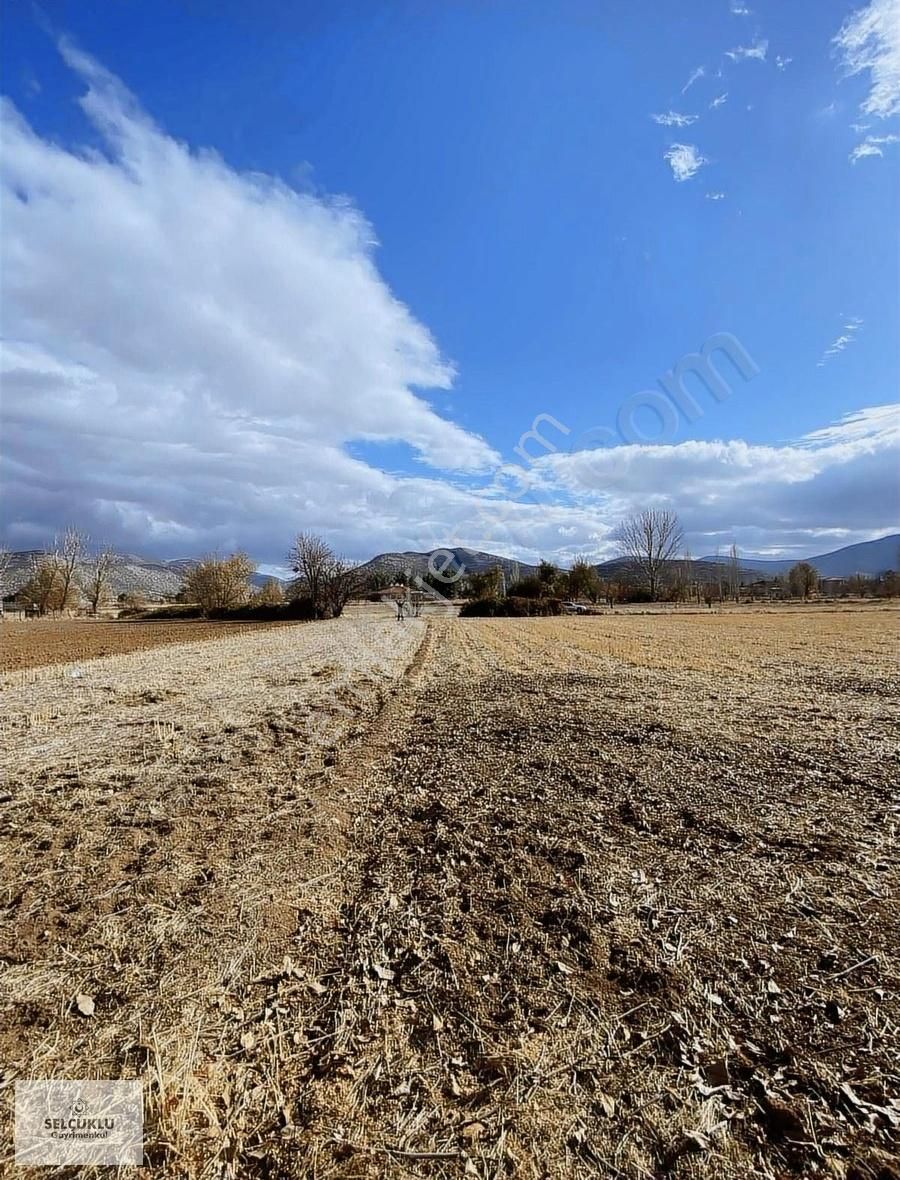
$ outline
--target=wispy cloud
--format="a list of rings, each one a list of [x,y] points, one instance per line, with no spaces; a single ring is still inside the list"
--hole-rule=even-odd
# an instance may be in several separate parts
[[[786,70],[788,66],[795,60],[789,56],[776,55],[775,62],[777,68],[782,71]]]
[[[768,49],[768,40],[758,40],[751,46],[739,46],[732,50],[726,52],[726,56],[733,61],[738,62],[749,60],[754,60],[765,61]]]
[[[664,156],[671,166],[675,182],[681,182],[691,179],[708,160],[700,153],[695,145],[676,144],[671,146]]]
[[[705,76],[706,72],[705,67],[701,65],[692,72],[681,91],[682,96],[696,81]]]
[[[721,191],[709,191],[705,193],[705,198],[709,200],[716,201],[723,200],[727,194]]]
[[[867,71],[870,75],[871,89],[860,107],[864,113],[884,118],[900,113],[900,8],[896,0],[872,0],[869,4],[849,16],[833,40],[843,58],[846,74],[853,75]]]
[[[890,134],[882,136],[867,136],[863,142],[854,147],[849,156],[850,161],[855,164],[859,159],[870,157],[884,157],[882,146],[900,142],[900,135],[894,134]]]
[[[817,367],[824,367],[828,359],[844,351],[848,346],[854,342],[857,333],[863,323],[862,317],[849,317],[843,326],[842,332],[824,352],[817,363]]]
[[[664,114],[652,114],[651,117],[656,123],[666,126],[676,126],[680,127],[687,126],[697,121],[700,116],[680,114],[671,110]]]
[[[728,92],[724,92],[716,97],[709,103],[709,109],[716,109],[724,104],[727,100]]]

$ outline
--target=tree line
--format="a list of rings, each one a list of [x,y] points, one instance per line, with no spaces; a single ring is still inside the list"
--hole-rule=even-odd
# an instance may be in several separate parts
[[[571,599],[611,605],[624,601],[713,601],[739,598],[745,590],[738,551],[734,545],[725,560],[699,570],[683,544],[684,532],[675,512],[652,507],[624,520],[615,534],[622,565],[614,575],[603,576],[587,561],[579,558],[566,571],[543,559],[534,573],[510,580],[500,567],[467,573],[454,569],[442,578],[429,573],[418,579],[418,586],[445,597],[490,600],[506,597],[524,599]],[[257,567],[244,552],[206,556],[187,570],[176,601],[195,607],[204,615],[251,610],[273,611],[289,604],[295,617],[320,618],[339,617],[352,597],[379,596],[390,576],[376,571],[365,576],[358,565],[337,554],[324,539],[308,531],[297,535],[286,558],[294,576],[286,585],[272,577],[256,588],[250,581]],[[57,536],[48,551],[32,554],[29,576],[16,595],[19,606],[42,615],[74,609],[84,602],[94,616],[112,602],[112,584],[123,560],[110,545],[94,545],[87,534],[71,526]],[[821,587],[818,572],[808,561],[794,564],[785,578],[759,579],[759,584],[808,601]],[[828,594],[889,595],[900,594],[900,577],[892,570],[872,579],[858,575],[839,581],[828,579]],[[0,548],[0,599],[4,593],[10,561],[9,551]],[[136,608],[145,605],[138,594],[120,594],[119,605]],[[407,582],[403,574],[393,573],[392,582]]]

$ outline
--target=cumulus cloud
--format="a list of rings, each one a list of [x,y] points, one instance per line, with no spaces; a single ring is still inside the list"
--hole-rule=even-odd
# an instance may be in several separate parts
[[[111,532],[198,539],[223,512],[238,477],[246,478],[245,500],[275,498],[296,517],[313,495],[317,480],[351,484],[362,500],[387,484],[384,474],[351,457],[349,443],[405,443],[424,465],[455,472],[488,470],[499,458],[481,438],[436,414],[420,391],[449,389],[455,373],[428,331],[393,294],[376,269],[374,229],[349,201],[299,194],[274,177],[236,172],[212,151],[192,151],[159,129],[117,79],[69,43],[61,44],[63,58],[86,83],[81,108],[103,141],[103,151],[67,149],[35,133],[10,102],[2,101],[2,287],[4,314],[4,413],[7,459],[6,521],[18,519],[24,536],[29,519],[63,507],[77,491]],[[192,525],[181,522],[190,506]]]
[[[828,346],[817,363],[817,367],[823,367],[831,357],[840,353],[855,341],[856,335],[863,323],[862,319],[858,317],[851,317],[844,323],[842,333]]]
[[[900,4],[895,0],[872,0],[867,6],[859,9],[849,16],[834,39],[834,44],[841,55],[848,76],[868,72],[870,76],[870,91],[860,107],[864,113],[884,118],[900,113]]]
[[[865,140],[853,148],[849,155],[850,162],[855,164],[859,160],[866,157],[883,157],[883,146],[900,143],[900,135],[894,134],[889,134],[882,136],[866,136]]]
[[[680,127],[687,126],[697,121],[700,116],[680,114],[671,110],[664,114],[654,114],[650,117],[657,123],[666,126],[676,126]]]
[[[797,544],[814,553],[821,534],[837,535],[842,538],[824,549],[896,530],[900,524],[900,403],[860,409],[829,426],[780,445],[757,445],[740,440],[690,441],[667,445],[630,445],[550,456],[540,462],[543,476],[583,502],[591,501],[621,515],[648,504],[673,507],[681,516],[697,553],[701,537],[714,535],[720,526],[709,527],[714,520],[725,521],[739,543],[750,549],[761,546],[785,549]]]
[[[719,444],[718,456],[671,447],[616,447],[592,471],[583,453],[559,457],[559,472],[542,460],[506,468],[484,440],[435,413],[425,394],[449,387],[454,372],[427,330],[387,287],[376,266],[374,229],[350,202],[298,194],[275,178],[238,172],[212,152],[191,150],[157,127],[120,83],[79,51],[65,45],[64,56],[87,85],[81,104],[104,146],[75,150],[36,133],[9,102],[0,109],[5,160],[1,179],[3,342],[3,539],[17,549],[40,546],[69,520],[124,549],[166,557],[243,547],[262,562],[278,564],[293,533],[303,527],[319,531],[350,556],[460,544],[530,560],[612,555],[611,533],[624,513],[659,497],[673,496],[695,538],[720,528],[766,528],[769,549],[833,526],[861,539],[882,528],[889,498],[883,484],[896,461],[873,434],[870,419],[796,445],[819,465],[799,480],[751,478],[749,468],[783,470],[760,449],[738,441]],[[381,447],[401,444],[423,464],[413,475],[384,470]],[[705,494],[720,482],[715,462],[757,490],[751,497]],[[682,471],[696,502],[668,481],[671,470]],[[742,526],[750,502],[762,505],[755,520]]]
[[[765,61],[768,48],[768,41],[764,40],[755,41],[752,46],[739,46],[732,50],[726,52],[726,56],[735,62],[754,60]]]
[[[676,182],[683,182],[692,178],[708,160],[702,156],[696,146],[676,143],[671,145],[668,151],[664,154],[664,158],[670,165]]]

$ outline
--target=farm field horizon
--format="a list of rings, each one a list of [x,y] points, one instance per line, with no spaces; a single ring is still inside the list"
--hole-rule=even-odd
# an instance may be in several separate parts
[[[898,609],[865,607],[625,611],[584,618],[394,620],[364,608],[319,624],[80,624],[80,629],[151,627],[139,649],[94,658],[51,623],[16,624],[46,666],[5,665],[0,676],[0,855],[4,864],[0,940],[2,1116],[9,1128],[15,1078],[98,1073],[144,1084],[146,1176],[822,1177],[874,1180],[895,1178],[900,1122],[899,754]]]

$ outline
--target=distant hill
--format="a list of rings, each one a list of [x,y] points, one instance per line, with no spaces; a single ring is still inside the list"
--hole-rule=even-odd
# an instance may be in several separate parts
[[[751,558],[740,556],[740,565],[770,577],[787,573],[798,560],[806,560],[817,569],[820,576],[844,578],[857,574],[873,576],[891,569],[900,570],[900,534],[892,534],[875,540],[855,544],[813,557],[771,560]],[[716,564],[716,557],[707,557],[700,560]],[[719,556],[719,563],[728,560]]]
[[[132,554],[121,554],[110,578],[110,589],[113,597],[123,593],[137,593],[150,600],[158,600],[177,595],[183,583],[186,573],[198,562],[194,559],[179,559],[164,561]],[[44,550],[12,552],[3,590],[4,596],[9,597],[15,594],[28,580],[31,574],[33,559],[44,557]],[[256,573],[249,579],[254,586],[259,587],[269,580],[267,575]]]
[[[714,583],[730,562],[712,559],[693,559],[690,564],[692,580],[704,583]],[[632,564],[628,559],[619,557],[594,565],[594,567],[602,579],[626,579],[632,571]],[[745,584],[758,580],[761,574],[742,559],[739,559],[738,580]],[[677,559],[667,563],[667,567],[680,567],[685,563]]]
[[[378,555],[360,567],[360,571],[364,576],[376,574],[391,578],[404,573],[407,577],[422,576],[428,572],[430,558],[435,557],[434,568],[441,569],[446,565],[448,553],[453,555],[454,561],[468,573],[476,573],[499,566],[510,581],[536,573],[539,567],[488,553],[460,547],[422,552],[391,552]]]
[[[359,567],[363,574],[378,574],[391,580],[401,573],[408,577],[426,574],[432,556],[438,569],[445,562],[447,552],[467,572],[480,572],[498,566],[504,571],[508,582],[535,574],[538,566],[461,546],[424,552],[409,551],[382,553]],[[151,601],[177,595],[189,570],[197,563],[197,559],[160,560],[133,554],[122,554],[109,582],[113,594],[138,593]],[[900,534],[893,534],[882,538],[849,546],[807,559],[823,577],[849,577],[856,573],[876,575],[891,569],[900,570]],[[786,573],[799,558],[770,560],[741,556],[739,560],[740,580],[745,584],[761,577],[770,578]],[[4,586],[4,595],[9,598],[29,579],[33,558],[42,556],[42,550],[13,552]],[[692,562],[692,578],[704,582],[714,582],[728,557],[702,557]],[[622,558],[614,558],[594,565],[603,578],[623,578],[629,572],[629,562]],[[268,579],[267,575],[257,573],[251,576],[252,585],[260,588]]]

